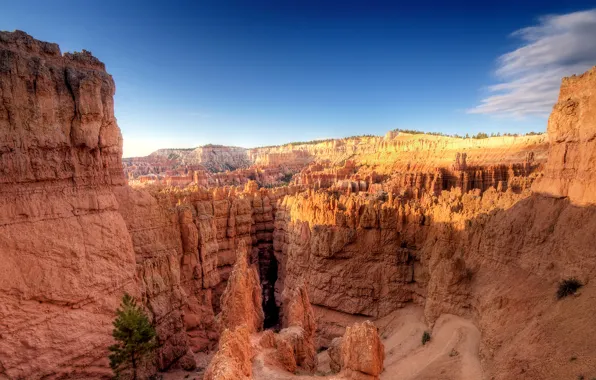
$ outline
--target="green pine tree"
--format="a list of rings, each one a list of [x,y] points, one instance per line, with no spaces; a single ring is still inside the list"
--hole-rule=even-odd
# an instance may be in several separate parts
[[[111,353],[109,356],[111,367],[117,376],[124,368],[131,367],[133,380],[137,380],[137,367],[140,361],[156,348],[156,332],[143,310],[130,295],[125,293],[120,306],[116,311],[117,316],[113,323],[114,327],[112,334],[117,343],[109,347]]]

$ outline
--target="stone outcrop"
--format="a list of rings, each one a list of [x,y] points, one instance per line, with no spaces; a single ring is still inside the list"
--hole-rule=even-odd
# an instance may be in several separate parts
[[[332,372],[336,373],[340,372],[341,368],[342,358],[342,343],[343,337],[337,337],[332,340],[330,345],[327,351],[330,359],[330,368]]]
[[[111,342],[111,321],[123,291],[140,294],[135,282],[135,253],[113,189],[126,184],[120,165],[122,139],[113,114],[114,82],[102,63],[87,52],[62,54],[57,45],[38,41],[23,32],[0,32],[0,257],[0,299],[3,305],[0,311],[0,374],[12,378],[38,378],[44,376],[70,376],[74,373],[89,377],[109,374],[105,349]]]
[[[147,181],[177,186],[184,186],[193,183],[203,186],[241,185],[251,180],[256,180],[263,186],[280,186],[292,181],[315,189],[335,187],[340,190],[366,191],[391,175],[397,175],[396,181],[412,182],[410,191],[423,189],[420,185],[433,186],[438,192],[460,186],[466,191],[476,188],[484,189],[510,183],[513,176],[525,176],[539,168],[546,160],[548,145],[546,135],[512,136],[493,137],[484,139],[459,138],[421,134],[408,134],[400,132],[383,137],[373,136],[361,136],[242,150],[242,148],[212,146],[209,156],[216,161],[226,161],[229,153],[217,153],[232,150],[247,162],[210,166],[211,174],[202,163],[204,154],[196,152],[206,147],[194,149],[162,149],[146,157],[124,159],[125,169],[131,183]],[[461,163],[453,162],[461,156]]]
[[[314,314],[308,296],[306,286],[302,283],[284,298],[283,328],[276,338],[276,342],[278,357],[288,371],[294,372],[297,367],[313,372],[317,364],[316,352],[314,342],[316,327]]]
[[[321,191],[308,191],[284,199],[276,215],[275,247],[277,256],[285,269],[283,281],[279,283],[278,291],[282,293],[284,286],[290,289],[304,276],[308,281],[308,292],[312,303],[346,313],[380,317],[399,307],[403,303],[417,300],[422,291],[418,282],[424,278],[424,270],[420,269],[416,259],[406,245],[402,246],[402,234],[407,232],[411,225],[418,227],[429,222],[430,218],[426,219],[421,207],[413,202],[395,199],[385,201],[365,194],[338,198]]]
[[[355,324],[347,328],[346,332],[341,341],[341,369],[350,379],[379,379],[379,376],[383,370],[384,352],[384,347],[380,339],[376,326],[369,321],[366,321],[361,324]]]
[[[208,366],[203,378],[205,380],[236,380],[251,379],[253,350],[250,343],[250,334],[249,329],[245,326],[239,326],[232,329],[226,329],[222,334],[219,344],[219,348]]]
[[[127,291],[141,299],[156,326],[159,338],[156,363],[160,369],[170,368],[176,361],[191,369],[194,364],[184,329],[182,309],[187,300],[180,287],[180,234],[175,215],[160,207],[148,193],[127,188],[120,161],[122,140],[113,112],[114,83],[103,64],[88,52],[61,54],[58,45],[37,41],[24,32],[0,32],[0,160],[2,173],[0,180],[0,241],[1,263],[0,298],[4,306],[0,312],[2,336],[0,340],[0,367],[3,375],[10,378],[77,377],[93,378],[110,375],[105,347],[112,343],[111,322],[123,292]]]
[[[248,264],[248,248],[244,242],[241,242],[238,248],[236,262],[233,270],[228,280],[226,288],[222,296],[221,305],[221,312],[217,317],[217,321],[221,329],[233,329],[239,326],[245,326],[251,334],[263,328],[264,317],[262,307],[262,295],[258,276],[256,268]]]
[[[219,172],[229,170],[233,170],[248,167],[249,163],[246,149],[238,147],[209,144],[192,149],[161,149],[155,152],[150,155],[151,159],[163,159],[172,160],[182,165],[196,167],[202,167],[211,172]]]
[[[583,74],[563,79],[558,100],[548,121],[548,134],[550,142],[548,161],[544,171],[544,177],[537,182],[534,191],[548,194],[557,197],[568,197],[573,204],[583,205],[596,204],[596,174],[594,170],[596,162],[596,67]]]

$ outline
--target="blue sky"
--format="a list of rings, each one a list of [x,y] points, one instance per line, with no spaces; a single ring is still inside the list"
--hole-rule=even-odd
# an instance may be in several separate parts
[[[596,12],[590,12],[590,2],[568,1],[462,3],[438,1],[394,2],[390,5],[373,1],[197,1],[193,2],[109,1],[1,1],[0,6],[0,30],[24,30],[36,38],[58,43],[63,51],[88,50],[103,61],[116,81],[116,115],[124,137],[124,156],[145,155],[160,147],[190,147],[211,143],[249,147],[360,134],[382,134],[395,127],[454,133],[545,131],[548,113],[554,102],[560,76],[582,71],[596,63]]]

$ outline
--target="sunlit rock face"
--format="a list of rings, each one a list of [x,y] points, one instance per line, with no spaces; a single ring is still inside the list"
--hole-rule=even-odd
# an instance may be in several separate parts
[[[430,330],[450,313],[464,319],[480,336],[474,350],[486,378],[563,378],[571,373],[589,374],[596,350],[590,329],[596,309],[593,281],[596,256],[593,239],[596,229],[594,155],[595,70],[563,80],[560,97],[549,120],[548,135],[512,136],[472,139],[392,132],[383,137],[368,136],[249,149],[208,145],[195,150],[167,149],[145,157],[121,161],[121,135],[113,114],[114,83],[101,62],[87,52],[62,55],[57,45],[38,41],[22,32],[0,33],[0,275],[0,376],[11,378],[110,377],[106,354],[115,310],[124,291],[139,298],[157,329],[160,343],[146,374],[162,369],[193,369],[195,353],[218,349],[205,378],[246,378],[266,374],[269,364],[281,370],[313,373],[317,367],[316,349],[329,348],[330,369],[351,377],[383,378],[383,345],[373,324],[408,306],[416,307]],[[584,286],[578,294],[558,302],[554,296],[559,280],[575,276]]]
[[[543,178],[535,184],[534,191],[548,194],[557,197],[568,197],[571,202],[580,205],[596,205],[596,175],[594,171],[596,160],[596,69],[592,68],[584,74],[563,79],[558,101],[555,105],[548,122],[548,134],[551,146]]]

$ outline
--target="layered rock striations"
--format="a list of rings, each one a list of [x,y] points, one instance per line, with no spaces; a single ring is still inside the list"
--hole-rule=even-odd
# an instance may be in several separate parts
[[[194,368],[194,360],[186,330],[185,322],[192,318],[189,307],[204,309],[205,295],[198,300],[193,290],[201,285],[194,273],[200,272],[196,259],[191,263],[193,255],[189,255],[181,239],[185,232],[185,225],[179,221],[177,212],[145,191],[132,189],[128,187],[120,187],[114,191],[119,203],[119,211],[124,219],[127,227],[135,254],[136,268],[136,283],[142,300],[153,317],[153,322],[156,327],[160,348],[157,353],[157,369],[167,369],[177,362],[185,368]],[[213,322],[213,313],[208,302],[208,309],[201,313],[199,317],[204,323],[205,331]],[[185,316],[185,310],[190,313]]]
[[[383,363],[385,355],[384,351],[384,347],[379,336],[377,328],[370,321],[366,321],[361,324],[357,323],[347,328],[346,332],[341,341],[341,369],[351,379],[379,379],[379,376],[383,370]]]
[[[293,372],[298,367],[313,373],[317,365],[317,361],[315,345],[315,340],[316,324],[313,310],[308,297],[307,288],[305,284],[301,283],[291,292],[284,297],[283,302],[284,306],[283,321],[284,327],[276,338],[276,343],[278,354],[288,371]],[[287,356],[286,352],[292,354]]]
[[[123,291],[139,294],[135,279],[136,265],[133,247],[114,189],[126,184],[120,164],[122,139],[113,114],[114,82],[101,63],[88,52],[62,54],[56,44],[41,42],[22,32],[0,32],[0,207],[0,299],[3,305],[0,311],[0,368],[3,376],[10,378],[38,378],[44,376],[98,376],[108,374],[105,349],[111,342],[111,320]]]
[[[268,359],[288,372],[316,370],[316,349],[329,347],[332,368],[342,376],[377,378],[383,370],[383,349],[376,328],[369,322],[350,327],[353,322],[386,317],[409,304],[419,305],[430,328],[446,313],[469,319],[480,331],[479,349],[484,376],[493,379],[591,377],[596,347],[589,333],[596,307],[593,274],[596,269],[594,187],[594,71],[564,80],[545,135],[470,139],[393,132],[384,137],[367,136],[253,149],[207,146],[192,150],[167,149],[121,164],[121,136],[113,114],[114,83],[101,62],[87,52],[62,55],[57,45],[37,41],[22,32],[0,33],[0,265],[0,376],[8,378],[109,377],[106,355],[115,310],[125,290],[140,299],[157,329],[159,345],[152,370],[195,367],[194,353],[219,347],[205,378],[249,378],[255,374],[269,378]],[[574,277],[584,285],[576,295],[556,300],[558,281]],[[258,330],[271,327],[282,331],[257,334]]]
[[[252,379],[252,348],[250,342],[250,333],[247,327],[244,325],[233,328],[232,330],[226,329],[223,333],[219,343],[219,348],[208,366],[203,378],[205,380],[245,380]]]
[[[443,189],[465,185],[465,191],[474,188],[486,188],[509,182],[510,177],[528,174],[538,168],[546,161],[548,142],[546,135],[510,136],[494,137],[482,139],[463,138],[396,132],[384,137],[374,136],[362,136],[248,149],[215,146],[209,155],[211,162],[232,162],[225,165],[212,164],[208,172],[202,164],[202,159],[193,159],[201,148],[194,150],[182,150],[170,149],[160,150],[146,157],[125,159],[125,170],[131,183],[150,181],[183,187],[191,183],[203,186],[243,185],[250,180],[255,180],[263,186],[280,186],[290,181],[316,188],[337,188],[345,190],[349,187],[353,191],[366,191],[373,184],[378,184],[386,180],[388,176],[398,176],[400,181],[414,181],[413,185],[430,184]],[[229,158],[231,151],[244,158],[237,163]],[[461,163],[456,163],[456,157],[462,156]]]
[[[181,359],[186,367],[194,366],[184,329],[182,308],[187,298],[180,287],[180,234],[175,215],[158,205],[148,193],[127,188],[120,161],[122,140],[113,112],[114,82],[101,63],[88,52],[61,54],[58,45],[37,41],[24,32],[0,32],[0,157],[2,172],[0,179],[0,240],[1,264],[0,297],[4,306],[0,312],[2,336],[0,340],[0,366],[3,376],[10,378],[73,377],[95,378],[110,375],[106,349],[112,342],[111,323],[123,292],[127,291],[141,299],[157,328],[159,339],[156,364],[160,369],[168,368]]]
[[[550,142],[548,161],[544,171],[544,176],[535,186],[534,191],[557,197],[568,197],[571,202],[580,205],[592,205],[596,203],[596,176],[594,169],[596,162],[596,69],[592,68],[584,74],[563,79],[558,100],[548,121],[548,134]]]
[[[264,318],[262,307],[262,295],[257,271],[255,267],[249,266],[248,259],[248,248],[244,242],[240,244],[235,265],[231,275],[228,280],[226,289],[222,296],[221,305],[222,311],[217,317],[221,329],[234,329],[239,326],[246,326],[249,332],[253,333],[262,329]]]

